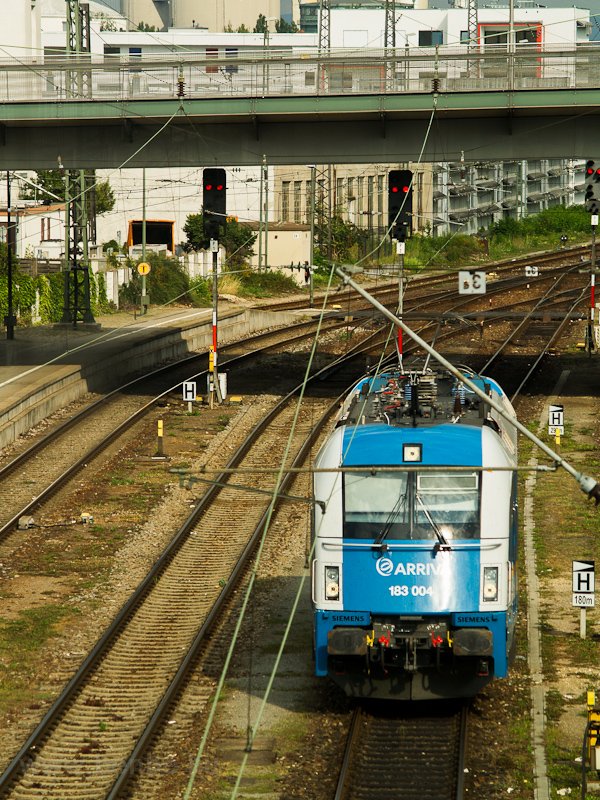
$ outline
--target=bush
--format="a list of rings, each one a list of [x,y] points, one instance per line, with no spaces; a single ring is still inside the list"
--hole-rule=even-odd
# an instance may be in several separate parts
[[[151,252],[146,254],[146,261],[151,265],[151,271],[146,277],[146,291],[153,305],[163,305],[173,302],[188,304],[192,301],[189,295],[190,284],[187,273],[177,258],[170,258],[160,254]],[[120,287],[119,294],[120,304],[125,307],[139,306],[141,301],[142,287],[142,279],[137,270],[138,261],[128,259],[126,263],[130,270],[130,282]]]

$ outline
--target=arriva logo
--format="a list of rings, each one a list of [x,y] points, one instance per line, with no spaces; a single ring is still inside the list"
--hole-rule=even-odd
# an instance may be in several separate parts
[[[376,562],[376,568],[379,574],[383,576],[389,576],[393,573],[394,567],[392,560],[386,557],[381,557]]]
[[[406,576],[438,576],[450,573],[450,563],[427,563],[399,562],[396,566],[389,557],[381,557],[376,562],[376,568],[378,573],[384,577],[401,575]]]

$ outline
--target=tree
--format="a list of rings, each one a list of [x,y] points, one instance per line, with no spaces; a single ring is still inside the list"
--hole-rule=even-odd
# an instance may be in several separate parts
[[[315,262],[326,262],[329,242],[331,242],[331,260],[338,262],[348,261],[352,258],[351,250],[354,246],[359,244],[368,237],[368,232],[345,220],[340,215],[334,214],[329,220],[326,214],[320,214],[317,207],[317,221],[315,227],[316,238],[319,243],[316,253]]]
[[[298,33],[299,29],[294,21],[287,22],[281,17],[275,24],[276,32],[281,33]]]
[[[268,30],[268,25],[266,17],[262,13],[258,16],[256,24],[253,31],[255,33],[266,33]]]
[[[248,263],[249,259],[254,255],[253,246],[257,237],[246,224],[240,223],[234,218],[228,217],[225,223],[220,243],[225,247],[228,268],[236,269]],[[183,228],[188,240],[183,245],[184,250],[191,251],[206,250],[209,246],[209,239],[204,235],[203,224],[203,213],[189,215]]]
[[[36,177],[33,182],[52,195],[28,185],[19,191],[22,199],[35,199],[44,205],[65,201],[65,188],[64,173],[61,169],[54,170],[41,170],[36,172]],[[115,197],[108,181],[98,181],[96,185],[96,214],[99,215],[112,210],[115,204]]]

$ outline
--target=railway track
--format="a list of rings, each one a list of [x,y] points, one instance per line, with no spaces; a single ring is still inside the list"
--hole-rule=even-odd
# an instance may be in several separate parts
[[[161,398],[178,389],[182,381],[198,379],[206,374],[206,370],[194,372],[207,355],[201,354],[161,368],[150,374],[134,380],[95,401],[54,428],[9,462],[0,467],[0,542],[12,533],[19,519],[30,515],[71,477],[101,453],[120,435],[141,419]],[[304,340],[313,335],[316,322],[302,322],[283,330],[271,331],[255,336],[251,340],[222,347],[224,366],[238,364],[278,346]],[[336,330],[342,323],[330,321],[324,324],[324,331]],[[170,387],[164,391],[165,382]]]
[[[566,264],[578,265],[580,269],[588,266],[591,253],[590,244],[576,247],[531,255],[485,265],[479,265],[471,269],[482,269],[494,277],[494,281],[510,280],[511,276],[521,281],[525,266],[543,266],[546,273],[548,269],[560,269]],[[443,287],[443,291],[456,288],[458,269],[453,269],[440,272],[413,275],[407,288],[406,300],[413,299],[411,293],[431,292],[431,287]],[[330,292],[328,310],[332,311],[331,305],[341,306],[342,311],[353,310],[360,306],[360,300],[347,289]],[[391,282],[370,287],[369,291],[381,301],[393,303],[398,294],[398,277]],[[307,298],[295,298],[291,300],[283,300],[257,306],[257,308],[269,310],[290,310],[307,308]],[[315,301],[315,308],[321,308],[323,302],[324,292],[319,292]],[[398,267],[391,267],[397,271]]]
[[[427,705],[427,709],[403,706],[401,711],[363,706],[356,709],[351,725],[334,800],[371,800],[374,796],[382,800],[463,800],[468,706],[441,703]]]
[[[247,494],[216,485],[195,509],[161,557],[117,617],[0,779],[0,796],[8,798],[117,798],[150,739],[154,736],[171,699],[177,694],[221,607],[251,555],[263,528],[273,486],[273,476],[258,472]],[[296,411],[294,395],[290,395],[277,406],[242,444],[227,466],[238,466],[246,472],[270,464],[275,471],[282,459]],[[301,420],[296,426],[289,448],[290,461],[302,460],[319,428]],[[335,409],[330,400],[311,399],[311,413],[305,416],[308,421],[313,415],[324,421],[326,411]],[[216,483],[225,483],[228,478],[224,473]],[[229,592],[222,591],[223,578]]]
[[[13,783],[13,776],[3,778],[0,784],[0,792],[10,791],[6,796],[12,798],[47,797],[53,794],[35,793],[39,789],[48,789],[47,779],[57,780],[49,790],[62,798],[71,796],[76,797],[116,797],[126,784],[132,767],[141,756],[144,745],[140,745],[141,750],[124,759],[122,753],[116,756],[113,747],[124,741],[130,745],[134,735],[131,731],[123,733],[122,724],[133,715],[132,706],[121,707],[110,692],[114,686],[119,688],[128,684],[133,684],[134,710],[138,707],[135,688],[137,669],[141,667],[141,658],[146,652],[148,646],[145,639],[136,638],[136,632],[144,630],[145,620],[148,619],[147,627],[152,644],[161,643],[165,637],[164,619],[176,615],[170,613],[175,609],[183,611],[190,610],[188,594],[192,594],[182,577],[193,573],[195,563],[203,566],[196,571],[203,573],[205,564],[212,565],[216,556],[214,547],[215,535],[214,531],[222,530],[226,520],[228,529],[232,523],[232,514],[236,506],[242,506],[239,502],[239,494],[232,490],[233,501],[223,517],[218,517],[212,529],[214,533],[203,543],[213,547],[207,551],[197,551],[191,562],[182,561],[183,567],[170,567],[170,556],[161,561],[161,568],[174,576],[173,583],[174,589],[180,593],[169,596],[168,592],[161,596],[167,598],[166,605],[160,605],[160,593],[155,596],[158,597],[156,611],[150,611],[148,617],[139,615],[135,608],[135,604],[122,611],[118,619],[123,623],[131,618],[140,620],[137,627],[131,627],[132,637],[128,645],[116,629],[111,633],[106,632],[101,641],[115,641],[116,665],[111,679],[110,672],[106,685],[92,681],[91,688],[85,689],[78,699],[66,699],[61,702],[66,707],[77,708],[82,715],[83,721],[78,718],[66,726],[63,738],[72,749],[73,741],[69,741],[70,732],[77,730],[81,732],[85,729],[84,722],[87,718],[89,725],[84,741],[78,737],[76,747],[80,747],[63,758],[58,751],[46,750],[50,755],[47,765],[37,759],[30,761],[31,753],[40,754],[47,748],[43,743],[48,732],[40,734],[39,745],[31,739],[14,761],[15,775],[23,766],[27,767],[27,779],[26,788],[10,788]],[[91,794],[68,794],[62,781],[71,781],[70,768],[65,766],[73,756],[74,751],[76,760],[92,766],[92,771],[104,772],[107,763],[113,764],[115,760],[126,765],[110,785],[105,781],[101,789],[96,785],[90,790]],[[159,666],[154,672],[150,669],[160,686],[161,692],[155,692],[160,697],[164,697],[166,691],[172,699],[180,689],[172,682],[165,691],[167,680],[165,674],[179,673],[179,668],[169,661],[172,656],[167,657],[155,650],[154,659],[158,660]],[[156,701],[153,699],[144,711],[146,717],[150,716],[152,721],[157,714],[156,726],[151,729],[145,727],[141,734],[135,733],[139,742],[148,742],[163,721],[167,706],[158,712],[159,705],[153,713],[149,707]],[[187,630],[187,640],[183,643],[175,646],[181,651],[187,648],[190,663],[198,656],[191,655],[193,646],[189,642],[191,635],[188,626],[183,625]],[[274,448],[270,444],[261,452],[257,444],[256,451],[259,456],[259,462],[263,467]],[[279,441],[284,441],[284,434],[289,428],[289,419],[283,421],[276,436]],[[181,535],[182,539],[202,539],[194,530],[194,521],[191,530]],[[157,572],[147,579],[150,583],[155,582],[157,586],[164,579]],[[56,718],[51,718],[47,715],[49,728],[60,730]],[[95,675],[95,669],[88,658],[84,667],[89,674]],[[140,663],[121,660],[132,653],[138,657]],[[201,612],[195,605],[191,611],[192,616],[197,617],[196,623],[201,617]],[[75,777],[75,784],[81,787],[81,771]],[[141,596],[137,599],[141,604],[140,609],[146,607],[146,600]],[[259,536],[260,521],[251,536]],[[106,655],[102,654],[97,657],[103,662],[108,662]],[[37,763],[41,764],[40,772],[35,772]],[[112,730],[111,736],[99,736]],[[55,769],[52,764],[61,764],[60,769]],[[33,794],[18,793],[22,791],[30,792],[34,790]],[[106,692],[107,701],[100,692]],[[220,564],[221,553],[216,559]],[[251,516],[244,512],[241,517]],[[110,714],[115,714],[120,719],[114,718]],[[257,505],[255,497],[252,507]],[[217,591],[220,597],[224,592]],[[248,464],[246,468],[251,468],[252,464]],[[101,686],[109,686],[106,690]],[[115,794],[107,793],[115,790]],[[202,585],[198,584],[203,592]]]

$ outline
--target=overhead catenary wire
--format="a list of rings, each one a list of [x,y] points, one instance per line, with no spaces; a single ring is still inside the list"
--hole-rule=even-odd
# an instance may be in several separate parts
[[[254,586],[275,507],[276,497],[283,478],[284,468],[289,456],[292,439],[296,429],[308,379],[316,353],[321,328],[331,287],[334,272],[332,267],[329,274],[329,280],[320,313],[316,331],[306,368],[303,383],[299,393],[294,416],[290,428],[287,441],[281,461],[281,465],[273,489],[273,496],[268,508],[266,520],[257,551],[249,582],[243,598],[242,605],[237,617],[236,624],[218,683],[215,689],[213,699],[203,733],[194,761],[187,786],[183,795],[183,800],[189,800],[193,789],[200,764],[214,719],[219,699],[229,667]],[[249,737],[249,745],[253,740],[258,726],[255,722],[252,733]],[[261,706],[258,721],[262,718],[262,710],[265,706]]]

